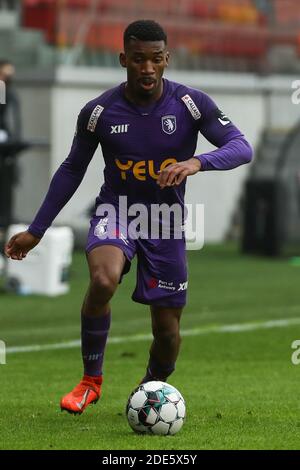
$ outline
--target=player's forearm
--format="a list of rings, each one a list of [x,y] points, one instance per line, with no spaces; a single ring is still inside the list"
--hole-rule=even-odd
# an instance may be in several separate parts
[[[31,234],[37,237],[41,238],[44,234],[48,227],[50,227],[53,221],[62,209],[71,198],[79,186],[85,174],[85,169],[78,171],[71,167],[69,163],[64,161],[52,178],[47,194],[37,214],[28,229]]]
[[[252,158],[253,152],[252,148],[245,138],[241,136],[242,137],[237,137],[231,140],[221,147],[211,152],[195,156],[195,158],[199,159],[201,163],[201,171],[214,170],[228,170],[233,169],[239,166],[250,162]]]

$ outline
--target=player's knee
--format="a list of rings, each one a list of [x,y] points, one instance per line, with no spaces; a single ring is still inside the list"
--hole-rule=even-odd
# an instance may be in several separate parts
[[[152,324],[152,330],[154,337],[161,337],[165,339],[165,341],[171,342],[178,339],[180,335],[179,332],[180,328],[179,323],[179,319],[176,317],[170,317],[168,318],[164,317],[160,317],[155,319]]]
[[[91,283],[92,289],[93,291],[106,296],[108,298],[110,298],[114,293],[118,285],[119,280],[117,276],[112,273],[100,272],[95,272],[91,277]]]

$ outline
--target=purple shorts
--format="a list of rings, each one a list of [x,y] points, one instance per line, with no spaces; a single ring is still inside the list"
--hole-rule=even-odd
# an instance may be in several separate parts
[[[137,256],[137,280],[135,289],[132,295],[133,300],[140,303],[157,306],[178,308],[183,307],[186,303],[187,283],[187,269],[185,243],[185,239],[160,239],[156,240],[146,239],[131,239],[128,234],[126,238],[122,232],[122,228],[117,224],[111,229],[107,218],[98,216],[94,216],[91,220],[86,247],[86,253],[89,253],[93,248],[104,245],[113,245],[119,247],[123,252],[127,260],[122,275],[126,274],[130,270],[131,261],[136,254]]]

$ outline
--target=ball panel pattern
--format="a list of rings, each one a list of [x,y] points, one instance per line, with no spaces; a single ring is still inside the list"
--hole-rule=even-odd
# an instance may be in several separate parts
[[[128,400],[126,408],[128,423],[135,432],[162,435],[174,435],[180,430],[184,423],[186,410],[184,399],[178,390],[169,384],[159,381],[153,381],[142,384],[133,391]]]

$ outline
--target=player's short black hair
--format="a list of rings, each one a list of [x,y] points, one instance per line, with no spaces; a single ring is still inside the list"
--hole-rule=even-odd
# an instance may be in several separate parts
[[[124,33],[123,40],[124,38],[124,48],[127,46],[130,40],[151,41],[164,41],[167,45],[167,36],[161,25],[156,22],[152,20],[137,20],[128,25]]]

